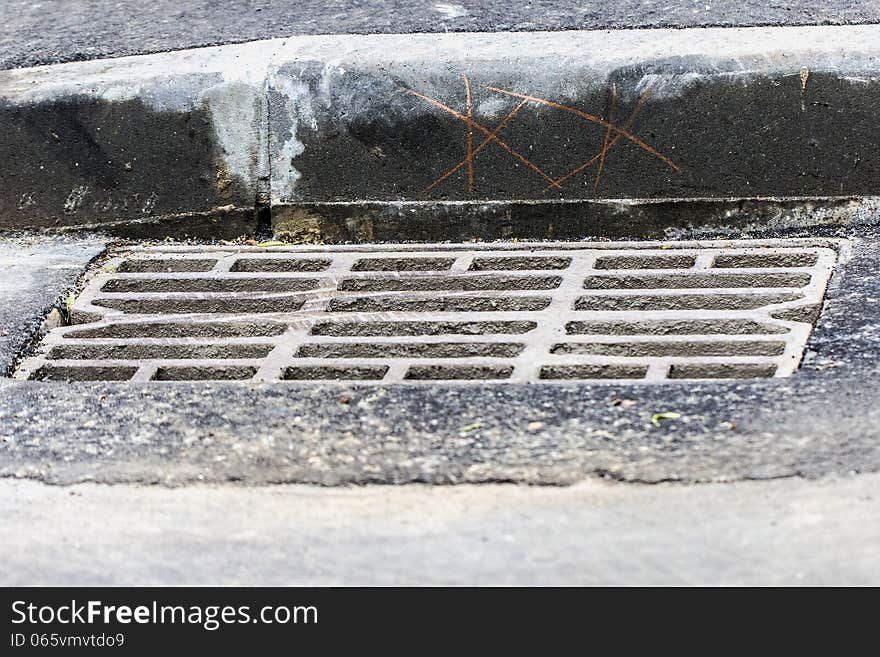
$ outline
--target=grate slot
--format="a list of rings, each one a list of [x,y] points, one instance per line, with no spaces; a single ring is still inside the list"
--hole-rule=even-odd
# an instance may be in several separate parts
[[[777,311],[770,314],[771,318],[787,321],[807,323],[814,326],[818,320],[822,308],[821,304],[813,304]]]
[[[513,256],[511,257],[478,257],[473,259],[469,270],[490,270],[499,271],[504,270],[508,271],[515,270],[559,270],[568,268],[573,260],[568,257],[525,256]]]
[[[674,364],[670,366],[668,377],[672,379],[712,379],[727,378],[732,379],[772,377],[776,372],[777,366],[773,364],[755,363],[743,363],[733,364],[719,363],[697,364],[689,363],[687,364]]]
[[[138,370],[136,366],[110,366],[88,365],[80,366],[44,365],[38,369],[32,378],[39,381],[61,381],[65,382],[96,381],[123,381],[131,379]]]
[[[509,379],[514,371],[514,366],[470,365],[451,366],[443,365],[413,365],[408,368],[404,378],[408,380],[484,380]]]
[[[345,291],[452,291],[519,290],[550,290],[558,287],[561,281],[561,277],[535,277],[471,276],[439,276],[435,277],[343,279],[337,289]]]
[[[570,335],[653,335],[657,336],[674,335],[733,335],[780,334],[789,332],[788,328],[780,325],[764,323],[746,319],[710,320],[625,321],[609,322],[572,321],[566,324],[566,333]]]
[[[818,255],[814,253],[780,253],[754,253],[727,255],[716,255],[713,266],[717,268],[774,268],[813,267],[817,264]]]
[[[801,299],[803,294],[796,292],[784,293],[755,293],[729,294],[647,295],[611,296],[582,296],[575,302],[575,309],[586,311],[616,311],[621,310],[654,311],[687,310],[749,310]]]
[[[810,275],[803,273],[777,273],[719,274],[701,274],[633,275],[614,275],[590,276],[585,279],[584,288],[591,289],[635,289],[658,288],[665,289],[688,288],[759,288],[802,287],[810,283]]]
[[[94,301],[94,305],[118,311],[127,314],[188,314],[211,313],[266,313],[289,312],[300,309],[305,300],[301,297],[253,298],[166,298],[126,299],[117,299],[107,298]]]
[[[735,342],[723,342],[670,341],[666,342],[564,343],[554,345],[549,352],[555,355],[578,354],[635,357],[746,356],[778,356],[784,352],[787,343],[766,341],[756,342],[739,341]]]
[[[642,379],[646,376],[648,367],[640,365],[600,364],[588,364],[586,365],[546,365],[541,367],[539,374],[541,379],[566,379],[570,380],[577,379],[591,380],[624,379]]]
[[[138,258],[125,260],[118,266],[117,271],[121,273],[151,273],[206,272],[212,270],[217,263],[217,259],[181,258]]]
[[[231,266],[229,272],[267,273],[272,272],[323,272],[331,266],[333,260],[325,259],[304,259],[272,258],[239,258]]]
[[[372,271],[434,271],[449,270],[457,258],[422,257],[418,258],[406,257],[408,258],[366,258],[357,260],[351,267],[351,271],[359,272]]]
[[[222,279],[210,278],[118,278],[107,281],[102,288],[102,292],[137,294],[144,293],[206,293],[217,292],[230,293],[253,292],[284,292],[314,290],[320,283],[319,279],[299,278],[228,278]]]
[[[595,269],[682,269],[694,267],[696,260],[696,256],[690,255],[627,255],[623,256],[600,256],[595,260]]]
[[[285,368],[281,379],[288,380],[378,380],[383,378],[388,370],[388,366],[293,366]]]
[[[175,359],[246,359],[266,357],[272,349],[273,345],[247,344],[187,344],[179,345],[157,344],[69,344],[53,347],[46,358],[52,360],[110,360]]]
[[[63,333],[63,339],[81,339],[96,338],[100,339],[163,338],[219,338],[264,337],[278,336],[286,330],[286,326],[282,324],[229,322],[221,323],[195,322],[181,322],[119,323],[91,328],[76,328]]]
[[[396,296],[337,298],[331,301],[328,310],[332,312],[423,312],[446,313],[539,311],[545,309],[552,300],[548,297],[440,297],[415,299]]]
[[[214,380],[244,380],[252,378],[257,373],[257,368],[253,366],[244,366],[236,365],[234,366],[163,366],[156,369],[153,380],[160,381],[191,381]]]
[[[524,348],[523,344],[509,343],[491,343],[487,342],[477,343],[455,342],[421,343],[389,343],[311,343],[300,346],[295,355],[296,357],[315,358],[465,358],[479,357],[508,358],[517,356]]]
[[[538,326],[534,321],[524,321],[444,322],[430,321],[368,322],[321,322],[312,327],[310,335],[317,336],[362,337],[381,336],[425,336],[457,334],[466,335],[524,334]]]

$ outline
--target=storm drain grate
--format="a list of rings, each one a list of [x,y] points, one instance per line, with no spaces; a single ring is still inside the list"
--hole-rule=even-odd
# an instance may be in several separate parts
[[[634,380],[649,381],[787,376],[797,368],[835,261],[835,242],[767,241],[670,245],[562,243],[542,244],[248,248],[194,247],[141,248],[123,252],[94,276],[72,306],[72,325],[51,330],[35,356],[25,361],[15,376],[46,381],[147,380],[365,381],[376,382]]]

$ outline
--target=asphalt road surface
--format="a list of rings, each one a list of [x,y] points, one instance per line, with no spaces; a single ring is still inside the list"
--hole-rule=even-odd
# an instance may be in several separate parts
[[[3,18],[0,22],[0,69],[156,52],[302,34],[443,32],[450,31],[477,32],[770,25],[855,24],[880,22],[880,1],[796,0],[789,2],[767,2],[763,0],[650,0],[586,1],[540,0],[527,3],[511,3],[498,0],[431,2],[404,0],[373,2],[362,0],[195,0],[184,3],[174,0],[155,0],[148,2],[109,0],[0,0]]]

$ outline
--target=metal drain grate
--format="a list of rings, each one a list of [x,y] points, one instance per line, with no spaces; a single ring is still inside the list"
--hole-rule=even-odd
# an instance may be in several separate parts
[[[787,376],[797,368],[837,255],[830,243],[771,242],[720,242],[667,248],[657,244],[600,245],[583,243],[424,246],[257,248],[179,247],[134,249],[123,253],[92,278],[72,308],[73,325],[55,329],[46,336],[37,355],[24,362],[16,377],[49,381],[124,380],[332,380],[381,382],[468,381],[638,380],[649,381]]]

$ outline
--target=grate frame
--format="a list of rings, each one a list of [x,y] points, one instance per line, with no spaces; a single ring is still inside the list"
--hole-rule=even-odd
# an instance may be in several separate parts
[[[74,323],[48,332],[35,355],[22,362],[14,377],[24,379],[165,381],[182,380],[299,381],[417,385],[495,383],[549,383],[567,381],[654,383],[701,379],[754,378],[736,372],[788,377],[797,369],[813,324],[798,316],[816,314],[844,240],[740,240],[736,241],[605,243],[588,242],[247,247],[191,246],[132,247],[121,251],[91,276],[70,311]],[[425,334],[363,335],[364,328],[399,323],[491,324],[493,331]],[[83,337],[83,332],[132,331],[150,325],[213,331],[220,334],[179,337]],[[156,358],[57,358],[78,348],[85,352],[142,349]],[[252,353],[257,344],[270,347],[262,357],[206,358],[197,355],[224,350]],[[669,326],[729,327],[720,333],[668,333]],[[358,335],[338,335],[315,328],[348,323],[360,327]],[[470,310],[413,310],[412,304],[443,304]],[[369,306],[391,304],[385,310],[344,310],[359,300]],[[418,259],[432,259],[432,270],[417,262],[407,270],[396,268]],[[676,283],[671,287],[639,287],[665,278]],[[176,355],[191,349],[192,357],[161,357],[162,348]],[[715,281],[753,283],[734,287],[713,287]],[[251,327],[257,335],[235,334],[237,326]],[[308,378],[309,367],[316,373],[333,374],[332,378]],[[506,323],[516,324],[518,333],[497,330]],[[406,355],[422,346],[431,357]],[[296,356],[305,346],[318,356]],[[527,268],[504,269],[505,260]],[[636,345],[637,355],[626,355],[627,345]],[[222,312],[232,301],[240,312]],[[206,291],[212,281],[225,291]],[[364,344],[379,346],[364,356]]]

